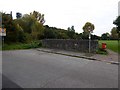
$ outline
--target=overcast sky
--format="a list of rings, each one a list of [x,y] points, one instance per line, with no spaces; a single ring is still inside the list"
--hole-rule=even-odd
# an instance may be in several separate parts
[[[110,34],[111,29],[116,25],[113,25],[113,20],[115,20],[118,15],[118,4],[119,0],[0,0],[0,11],[7,12],[5,13],[10,13],[11,10],[13,12],[13,16],[15,19],[16,15],[16,12],[19,12],[23,14],[28,14],[33,11],[35,10],[41,12],[39,13],[45,14],[45,21],[46,19],[45,25],[53,26],[54,27],[66,29],[71,26],[74,25],[75,29],[75,31],[79,33],[83,32],[82,28],[86,22],[90,22],[94,24],[95,25],[95,29],[93,34],[99,35],[99,36],[104,33],[109,32]]]

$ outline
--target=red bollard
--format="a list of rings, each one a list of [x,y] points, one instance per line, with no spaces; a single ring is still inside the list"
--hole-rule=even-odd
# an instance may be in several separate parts
[[[106,49],[106,45],[108,45],[106,43],[102,43],[102,49]]]

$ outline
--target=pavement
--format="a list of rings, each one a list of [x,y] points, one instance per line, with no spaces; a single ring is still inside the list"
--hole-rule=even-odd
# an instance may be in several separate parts
[[[73,57],[82,58],[90,60],[93,60],[105,62],[112,64],[117,64],[118,66],[120,62],[118,60],[118,53],[112,51],[108,49],[107,48],[108,54],[109,55],[95,54],[91,53],[87,53],[75,52],[76,51],[72,52],[74,51],[69,51],[57,49],[43,48],[37,48],[38,52],[39,51],[50,53],[59,54]]]

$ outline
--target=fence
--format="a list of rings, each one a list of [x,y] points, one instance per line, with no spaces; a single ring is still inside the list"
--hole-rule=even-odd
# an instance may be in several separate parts
[[[67,39],[45,39],[41,41],[43,42],[42,43],[44,47],[49,48],[57,49],[68,50],[73,51],[88,52],[89,50],[89,40],[81,40]],[[98,41],[96,40],[91,40],[90,43],[91,46],[90,49],[91,52],[96,52],[96,51],[98,47]]]

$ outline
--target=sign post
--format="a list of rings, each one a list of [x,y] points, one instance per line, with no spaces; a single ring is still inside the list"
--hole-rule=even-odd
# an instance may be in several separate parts
[[[0,36],[2,37],[2,41],[3,41],[2,43],[4,47],[4,35],[5,37],[6,35],[6,28],[0,28]]]
[[[6,28],[0,28],[0,36],[6,36]]]
[[[90,54],[91,43],[90,45],[91,39],[91,35],[89,31],[89,52]]]
[[[89,35],[89,54],[91,51],[91,35],[92,31],[91,26],[88,27]]]

